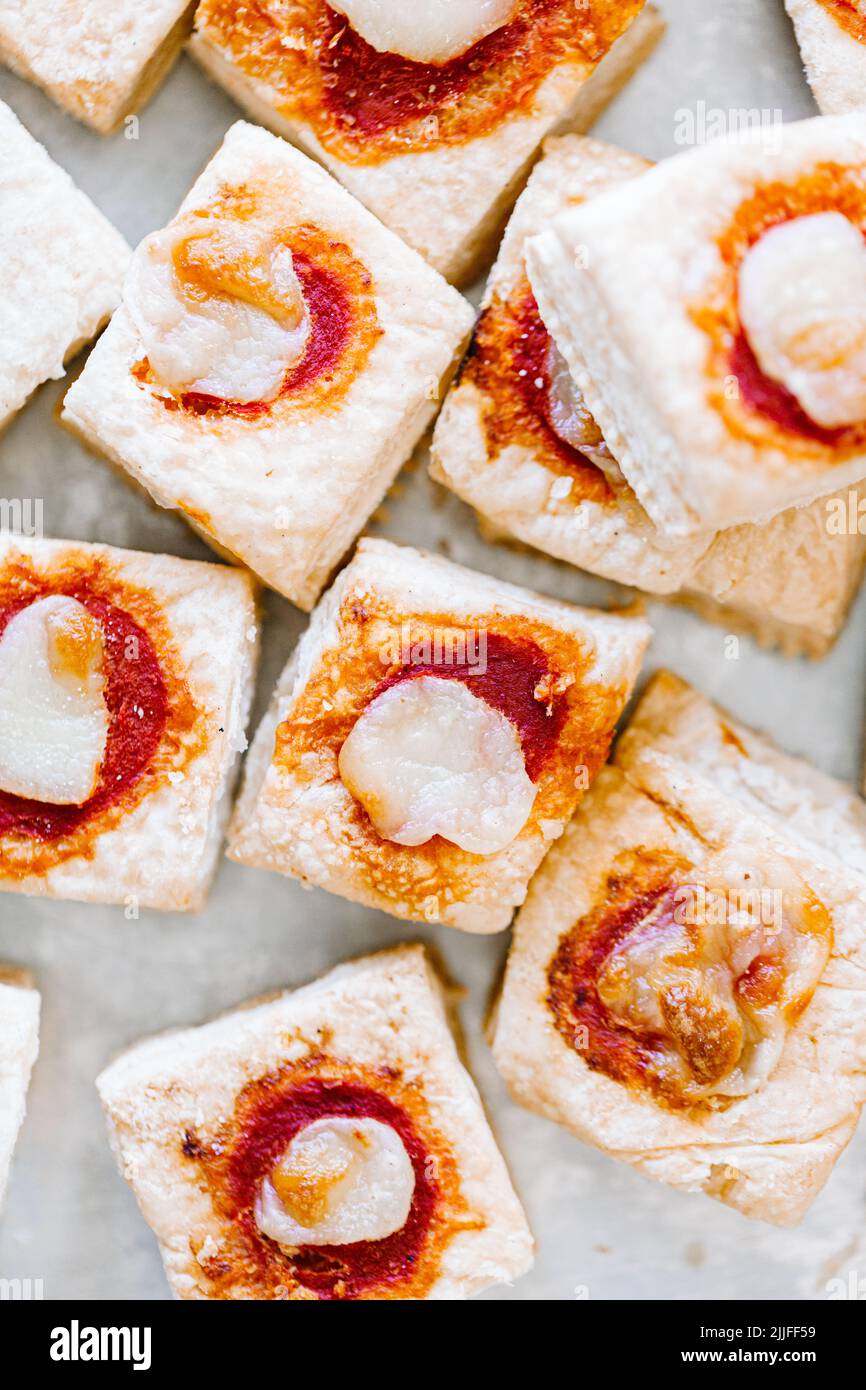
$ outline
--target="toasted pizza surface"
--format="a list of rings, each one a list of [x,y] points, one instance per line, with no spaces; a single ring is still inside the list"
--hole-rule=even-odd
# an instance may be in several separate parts
[[[242,740],[253,676],[257,627],[253,585],[237,570],[95,546],[7,538],[0,547],[0,886],[33,893],[107,901],[133,900],[156,907],[185,908],[201,904],[212,870],[227,802],[228,779]]]
[[[230,857],[283,872],[410,919],[439,920],[476,932],[503,929],[548,845],[557,837],[607,754],[614,727],[631,688],[649,632],[641,620],[583,611],[473,573],[432,555],[367,539],[320,606],[282,679],[255,741],[231,831]]]
[[[169,226],[147,237],[135,252],[120,311],[66,399],[63,420],[144,485],[159,504],[179,510],[217,549],[240,559],[271,585],[308,610],[436,411],[437,395],[457,364],[474,317],[467,302],[310,159],[262,129],[236,123]]]
[[[471,1080],[460,1064],[436,979],[420,947],[403,947],[339,967],[317,983],[267,1003],[250,1006],[205,1026],[143,1042],[116,1060],[97,1081],[117,1157],[158,1240],[174,1294],[187,1299],[368,1300],[459,1298],[527,1271],[532,1259],[532,1240]]]
[[[865,405],[858,392],[866,340],[866,261],[864,183],[866,118],[854,115],[756,130],[676,156],[639,177],[565,213],[526,246],[530,277],[544,319],[629,483],[660,530],[679,537],[759,521],[862,480],[866,469]]]
[[[495,27],[476,38],[469,23],[461,37],[466,46],[456,52],[435,52],[436,36],[423,52],[424,35],[415,22],[407,26],[402,48],[415,47],[413,55],[380,45],[401,40],[386,31],[374,46],[351,20],[362,18],[363,5],[330,5],[321,0],[304,0],[275,25],[271,16],[233,0],[202,0],[196,15],[197,32],[217,47],[248,77],[265,84],[275,94],[277,111],[312,128],[324,149],[349,164],[375,164],[388,157],[464,143],[490,134],[505,120],[530,110],[543,80],[561,63],[590,71],[642,8],[642,0],[595,0],[576,15],[572,0],[522,0],[496,6]],[[439,10],[443,46],[449,36],[448,6],[433,4],[426,19],[431,28]],[[483,7],[469,5],[464,21],[478,9],[479,27],[484,25]],[[397,18],[403,6],[385,4],[378,12],[393,10]]]
[[[705,1192],[757,1218],[784,1225],[798,1221],[825,1182],[856,1125],[866,1092],[861,1081],[866,1019],[862,1004],[866,946],[862,926],[866,887],[866,816],[855,795],[742,727],[674,676],[656,676],[619,744],[615,763],[605,770],[535,880],[520,916],[494,1028],[493,1052],[516,1098],[571,1128],[580,1138],[680,1189]]]
[[[228,0],[203,0],[197,11],[192,52],[255,118],[314,154],[375,213],[453,282],[468,281],[488,252],[545,135],[556,127],[585,129],[658,40],[662,27],[657,11],[640,0],[592,0],[577,10],[568,0],[486,0],[458,5],[442,0],[411,16],[397,0],[375,5],[355,0],[331,7],[322,0],[307,0],[278,15]]]
[[[515,209],[488,283],[469,353],[437,421],[432,448],[431,474],[472,505],[491,528],[605,577],[656,593],[678,596],[728,628],[743,628],[789,653],[823,654],[841,627],[866,562],[866,541],[855,528],[830,525],[831,499],[820,499],[805,509],[789,509],[761,526],[747,525],[676,540],[654,525],[626,480],[559,349],[542,320],[525,268],[526,239],[542,231],[556,215],[648,170],[647,162],[596,140],[567,135],[545,143],[545,151]],[[848,506],[848,492],[834,495],[831,507]]]

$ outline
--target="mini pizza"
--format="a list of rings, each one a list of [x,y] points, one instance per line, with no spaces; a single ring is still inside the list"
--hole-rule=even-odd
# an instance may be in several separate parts
[[[191,0],[100,0],[0,0],[0,60],[24,77],[38,84],[65,110],[101,133],[108,133],[128,114],[138,114],[170,69],[191,26]]]
[[[333,1300],[458,1299],[524,1274],[533,1262],[533,1241],[472,1081],[461,1065],[448,1023],[442,989],[420,946],[405,946],[340,966],[314,984],[263,1003],[254,1003],[204,1026],[164,1035],[137,1045],[111,1064],[97,1080],[117,1160],[159,1242],[172,1292],[183,1300]]]
[[[30,1076],[38,1052],[40,996],[27,972],[0,966],[0,1209],[4,1200],[13,1152],[24,1117]]]
[[[829,115],[837,115],[859,110],[866,111],[866,6],[862,0],[785,0],[786,8],[793,21],[808,80],[821,111]]]
[[[823,655],[840,630],[866,561],[866,538],[855,528],[828,526],[827,498],[780,514],[768,523],[675,539],[656,529],[626,481],[557,346],[544,325],[526,273],[524,244],[561,212],[646,171],[650,165],[624,151],[594,140],[571,135],[551,140],[517,204],[488,283],[470,351],[438,419],[432,446],[431,475],[477,509],[486,533],[513,538],[609,579],[688,602],[708,617],[795,654]],[[847,495],[833,500],[847,509]]]
[[[607,754],[613,730],[633,685],[650,632],[643,620],[581,610],[459,567],[439,557],[378,540],[362,540],[355,558],[325,595],[283,676],[253,744],[230,832],[229,856],[239,862],[278,871],[402,918],[442,922],[474,933],[504,930],[547,848],[559,835]]]
[[[546,134],[556,128],[586,129],[655,45],[664,28],[656,9],[638,0],[512,0],[431,0],[414,7],[401,0],[303,0],[279,10],[227,0],[200,0],[191,51],[252,116],[321,160],[361,201],[450,280],[464,284],[492,251],[507,212]]]
[[[468,303],[311,160],[272,134],[241,122],[235,125],[168,227],[146,238],[135,253],[118,313],[65,400],[64,422],[123,467],[163,506],[177,509],[218,549],[240,559],[274,588],[308,610],[435,414],[443,387],[458,362],[475,317]]]
[[[244,741],[257,652],[257,619],[253,582],[247,574],[229,567],[64,541],[25,541],[0,537],[0,889],[47,896],[181,911],[201,908],[215,867],[228,808],[231,774]]]
[[[760,521],[862,480],[866,471],[866,116],[850,115],[762,129],[680,154],[646,173],[565,212],[525,246],[529,276],[541,313],[622,471],[657,528],[676,538]]]
[[[847,788],[771,746],[676,678],[663,673],[652,683],[619,747],[534,881],[521,914],[493,1027],[494,1056],[517,1101],[566,1125],[580,1138],[673,1187],[714,1197],[752,1217],[784,1226],[798,1221],[819,1192],[855,1129],[866,1094],[866,808]]]
[[[122,237],[28,132],[5,104],[0,103],[0,300],[3,328],[0,344],[0,428],[43,381],[63,377],[66,362],[98,333],[118,303],[130,252]]]

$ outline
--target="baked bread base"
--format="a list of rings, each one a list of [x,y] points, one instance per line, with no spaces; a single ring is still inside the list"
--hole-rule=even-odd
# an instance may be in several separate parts
[[[44,380],[62,378],[66,363],[100,331],[118,302],[130,252],[125,240],[22,126],[9,108],[0,102],[0,181],[7,185],[0,236],[0,297],[3,303],[3,335],[0,344],[0,423],[2,427]]]
[[[751,1217],[782,1225],[796,1224],[817,1195],[854,1131],[866,1094],[863,1059],[866,1054],[866,935],[862,926],[866,909],[866,812],[843,787],[744,730],[676,678],[663,675],[652,687],[620,745],[615,765],[603,772],[534,880],[519,920],[491,1036],[495,1059],[516,1100],[567,1126],[578,1136],[654,1178],[689,1192],[705,1192]],[[781,1059],[764,1087],[727,1108],[698,1118],[662,1109],[650,1098],[591,1070],[556,1029],[547,1004],[547,968],[561,937],[592,905],[618,852],[627,848],[672,848],[700,858],[716,846],[762,844],[791,863],[833,914],[833,952],[810,1005],[788,1034]]]
[[[866,44],[859,43],[854,36],[846,32],[831,13],[817,0],[785,0],[786,8],[793,22],[808,81],[820,109],[824,115],[839,115],[854,111],[866,111]]]
[[[319,664],[329,654],[340,664],[340,611],[356,596],[360,605],[369,593],[409,621],[414,615],[443,614],[447,619],[476,621],[486,613],[526,615],[558,629],[585,634],[596,655],[587,679],[600,688],[632,688],[650,632],[641,619],[618,617],[576,608],[462,568],[442,558],[379,540],[363,539],[353,560],[321,601],[294,655],[284,670],[246,761],[243,787],[230,825],[228,856],[238,862],[276,871],[404,919],[436,921],[478,934],[502,931],[525,896],[527,884],[562,824],[548,821],[525,830],[504,850],[476,861],[455,886],[455,901],[447,902],[442,895],[431,898],[423,915],[400,897],[399,886],[388,892],[377,889],[352,854],[354,800],[337,775],[309,785],[278,766],[274,759],[275,734]]]
[[[405,946],[341,965],[316,982],[263,1003],[254,1002],[201,1027],[175,1031],[138,1044],[114,1061],[96,1081],[107,1117],[112,1147],[123,1175],[132,1186],[143,1215],[157,1237],[172,1292],[181,1299],[207,1299],[205,1277],[198,1260],[217,1255],[224,1238],[223,1222],[181,1147],[185,1130],[193,1130],[205,1140],[232,1111],[239,1091],[251,1081],[314,1053],[362,1066],[395,1068],[423,1094],[433,1126],[451,1146],[459,1171],[461,1191],[480,1228],[458,1232],[443,1251],[440,1272],[427,1298],[460,1300],[491,1285],[520,1277],[532,1264],[534,1242],[485,1117],[476,1088],[460,1062],[448,1022],[440,983],[420,946]],[[240,1283],[233,1297],[255,1296]]]
[[[245,740],[259,648],[255,582],[247,573],[235,568],[84,543],[0,537],[0,565],[12,552],[31,558],[37,568],[64,558],[103,558],[123,581],[152,592],[170,629],[180,669],[194,698],[204,710],[210,736],[204,751],[189,764],[180,781],[161,784],[123,818],[118,827],[97,836],[90,855],[69,858],[41,874],[21,877],[0,871],[0,889],[31,895],[172,911],[199,911],[204,905],[217,862],[230,806],[233,777]]]
[[[110,134],[129,113],[137,116],[170,70],[190,30],[195,4],[187,0],[153,0],[145,6],[133,0],[90,0],[85,7],[67,0],[19,0],[0,14],[0,59],[22,76],[40,86],[66,111],[101,134]]]
[[[213,78],[257,121],[295,143],[326,166],[354,195],[453,284],[465,285],[473,280],[493,255],[505,220],[547,134],[588,128],[649,55],[665,31],[664,21],[655,6],[647,4],[593,72],[564,64],[549,75],[537,93],[533,113],[507,122],[491,134],[463,145],[391,158],[377,165],[356,166],[330,156],[309,127],[280,115],[274,89],[245,76],[201,31],[193,34],[189,50]]]
[[[470,333],[474,316],[470,305],[310,159],[265,131],[238,121],[185,200],[180,212],[209,203],[223,186],[241,184],[254,175],[286,179],[296,193],[285,214],[329,230],[361,260],[373,276],[378,317],[384,331],[363,368],[335,409],[298,406],[297,413],[254,421],[168,411],[156,393],[136,380],[131,370],[144,351],[128,310],[122,305],[64,401],[63,422],[143,486],[160,506],[180,511],[221,552],[239,560],[307,612],[433,418]]]

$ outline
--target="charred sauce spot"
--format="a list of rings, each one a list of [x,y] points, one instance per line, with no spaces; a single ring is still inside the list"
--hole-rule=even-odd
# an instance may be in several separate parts
[[[544,694],[551,672],[546,656],[534,643],[515,641],[501,634],[491,633],[486,637],[485,670],[480,674],[477,665],[467,664],[446,665],[421,662],[406,667],[385,679],[375,692],[373,698],[390,687],[421,676],[458,680],[495,709],[506,716],[517,730],[521,740],[527,775],[536,782],[544,765],[556,748],[567,713],[567,701],[564,693]]]
[[[572,502],[594,501],[602,504],[613,501],[613,492],[603,472],[593,462],[560,437],[551,426],[550,411],[548,356],[550,337],[542,321],[531,286],[525,279],[507,299],[496,298],[481,314],[475,332],[472,352],[465,364],[460,380],[475,384],[485,398],[483,418],[488,450],[493,458],[509,445],[520,445],[536,453],[548,467],[573,479],[573,487],[569,497]],[[601,443],[601,431],[590,443]]]
[[[217,1288],[216,1296],[232,1297],[231,1289],[241,1279],[266,1296],[277,1296],[276,1290],[287,1289],[291,1298],[303,1290],[322,1300],[421,1298],[437,1277],[443,1248],[455,1230],[473,1225],[466,1214],[453,1161],[446,1143],[432,1131],[421,1097],[389,1069],[362,1075],[353,1067],[340,1077],[337,1067],[313,1062],[305,1065],[283,1069],[248,1085],[238,1098],[234,1117],[210,1146],[186,1130],[180,1146],[184,1155],[200,1165],[217,1208],[231,1228],[224,1252],[206,1269]],[[402,1229],[377,1241],[284,1249],[258,1229],[255,1218],[256,1198],[261,1187],[296,1134],[315,1121],[337,1116],[374,1119],[393,1128],[404,1145],[415,1173],[415,1188],[408,1217]]]
[[[831,464],[866,447],[866,421],[839,429],[825,429],[813,422],[786,388],[765,375],[749,344],[741,324],[738,297],[738,273],[747,253],[768,231],[792,219],[833,210],[845,216],[866,235],[866,183],[860,170],[824,161],[795,181],[764,184],[742,203],[717,243],[724,270],[704,303],[692,305],[691,319],[707,334],[711,345],[706,368],[710,381],[709,399],[725,420],[731,432],[761,446],[780,446],[790,452]]]
[[[393,155],[463,143],[492,132],[506,120],[531,111],[539,88],[554,68],[570,63],[587,75],[643,7],[638,0],[522,0],[511,21],[444,64],[428,64],[374,49],[322,0],[295,0],[287,19],[278,19],[266,6],[238,6],[237,0],[203,0],[197,13],[197,29],[249,78],[265,83],[276,95],[275,106],[284,116],[309,124],[325,149],[348,164],[374,164]]]
[[[383,331],[379,323],[372,275],[346,245],[312,225],[302,225],[278,234],[280,239],[292,252],[293,263],[309,315],[309,334],[302,358],[288,370],[276,399],[243,403],[196,392],[185,392],[178,396],[162,394],[146,359],[133,365],[132,373],[139,382],[153,386],[166,409],[181,410],[196,416],[216,416],[253,421],[269,417],[294,402],[326,408],[338,400],[359,373]],[[216,207],[231,216],[255,217],[263,201],[245,190],[225,190]]]
[[[110,715],[106,746],[95,793],[82,805],[55,805],[0,792],[0,854],[4,874],[41,872],[75,854],[91,853],[93,837],[111,827],[157,785],[170,767],[177,766],[201,750],[201,735],[194,732],[200,713],[184,681],[176,674],[174,653],[163,617],[151,595],[112,578],[108,566],[99,561],[60,568],[56,573],[38,574],[25,563],[12,561],[0,579],[0,637],[13,616],[44,596],[62,594],[79,601],[102,628],[105,654],[105,701]]]

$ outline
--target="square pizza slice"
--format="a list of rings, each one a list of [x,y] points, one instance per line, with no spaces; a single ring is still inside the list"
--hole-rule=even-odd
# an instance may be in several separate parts
[[[320,604],[281,679],[253,743],[230,830],[229,856],[239,862],[280,872],[402,918],[440,922],[472,932],[502,931],[525,894],[529,880],[606,758],[615,726],[635,681],[650,631],[642,619],[581,609],[468,570],[436,556],[379,540],[366,540]]]
[[[532,1237],[471,1079],[459,1060],[440,985],[420,946],[407,946],[344,964],[311,985],[235,1011],[201,1027],[175,1031],[138,1044],[110,1064],[97,1081],[118,1163],[158,1241],[173,1294],[188,1300],[393,1300],[459,1299],[525,1273],[533,1261]]]

